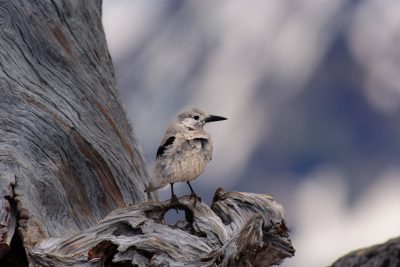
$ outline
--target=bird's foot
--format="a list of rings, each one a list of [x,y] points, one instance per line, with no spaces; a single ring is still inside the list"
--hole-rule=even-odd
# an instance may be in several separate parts
[[[176,206],[180,204],[180,203],[176,195],[173,194],[171,197],[169,206],[172,207],[174,207],[174,208],[178,214],[178,208],[177,210]]]
[[[197,200],[200,202],[202,202],[202,199],[193,192],[192,194],[191,192],[190,199],[194,198],[194,208],[196,206]]]

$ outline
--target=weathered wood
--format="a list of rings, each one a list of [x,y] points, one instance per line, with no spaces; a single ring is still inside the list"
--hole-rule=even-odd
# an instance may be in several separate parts
[[[400,266],[400,237],[398,237],[385,242],[385,243],[358,250],[351,252],[344,256],[339,259],[333,263],[332,267],[364,266],[366,267],[371,266],[388,266],[386,267],[395,266]]]
[[[26,0],[22,1],[0,1],[0,256],[7,251],[14,232],[16,214],[18,210],[18,228],[28,252],[40,241],[49,237],[59,236],[90,227],[116,208],[148,199],[143,191],[147,178],[146,168],[120,102],[113,73],[112,63],[107,48],[101,21],[101,0],[77,1],[66,1],[58,0],[38,1]]]
[[[127,266],[267,266],[278,264],[288,257],[293,256],[294,252],[287,234],[282,207],[269,196],[246,193],[224,193],[220,188],[216,193],[211,209],[203,202],[193,206],[193,200],[187,196],[180,198],[180,204],[176,208],[184,210],[186,219],[178,222],[174,225],[166,225],[163,218],[165,213],[170,209],[169,201],[161,202],[148,202],[113,211],[97,225],[72,236],[48,239],[36,247],[31,253],[41,266],[88,266],[118,266],[123,263]]]
[[[174,226],[165,225],[163,218],[169,202],[140,202],[157,199],[157,194],[144,195],[144,187],[148,182],[146,166],[120,103],[113,72],[112,63],[107,49],[101,22],[101,0],[76,1],[60,0],[22,1],[0,1],[0,256],[1,264],[8,266],[110,266],[120,262],[128,265],[177,266],[266,266],[280,262],[294,253],[287,235],[282,207],[268,196],[245,193],[224,193],[218,190],[211,208],[200,202],[195,208],[187,197],[181,198],[182,204],[177,208],[186,210],[186,220]]]
[[[13,235],[16,229],[17,215],[17,211],[16,206],[14,201],[12,201],[13,193],[11,182],[13,181],[11,173],[7,172],[3,168],[3,173],[0,173],[0,195],[3,199],[0,199],[0,259],[10,250],[10,246]]]

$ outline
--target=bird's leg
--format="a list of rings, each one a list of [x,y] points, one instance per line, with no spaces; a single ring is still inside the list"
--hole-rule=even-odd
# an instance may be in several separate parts
[[[196,201],[199,200],[200,203],[202,201],[200,197],[196,196],[198,195],[196,194],[191,186],[190,182],[187,182],[188,185],[191,191],[191,195],[190,198],[194,197],[194,206],[196,205]]]
[[[170,182],[171,188],[171,194],[170,205],[171,207],[176,205],[179,204],[178,198],[177,197],[174,193],[173,185],[175,184],[171,183]],[[178,211],[175,207],[175,209],[178,214]]]

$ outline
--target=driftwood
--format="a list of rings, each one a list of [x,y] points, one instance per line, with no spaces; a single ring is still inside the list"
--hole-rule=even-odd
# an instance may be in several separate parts
[[[180,266],[185,262],[198,262],[204,265],[244,265],[251,261],[254,266],[275,264],[294,254],[287,237],[281,207],[269,197],[262,195],[217,192],[215,201],[211,209],[201,202],[194,209],[186,198],[181,199],[187,220],[174,227],[166,226],[161,219],[167,208],[165,203],[147,202],[158,198],[156,194],[145,195],[143,191],[149,179],[144,161],[120,102],[112,67],[101,23],[101,0],[76,1],[60,0],[37,1],[0,1],[0,265],[5,266],[109,266],[116,262],[130,262],[126,266],[163,265],[164,261]]]
[[[385,243],[358,250],[352,252],[342,257],[333,263],[332,267],[364,266],[366,267],[371,266],[385,266],[389,267],[400,266],[400,237],[398,237],[385,242]]]

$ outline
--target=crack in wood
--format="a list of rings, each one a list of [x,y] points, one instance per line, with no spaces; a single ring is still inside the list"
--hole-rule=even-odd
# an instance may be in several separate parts
[[[57,41],[65,50],[73,59],[74,57],[73,53],[69,42],[68,42],[66,37],[60,29],[59,29],[56,25],[52,27],[51,31],[53,35]]]
[[[93,147],[90,143],[81,136],[74,128],[70,132],[73,138],[79,149],[86,158],[91,165],[91,167],[96,174],[102,184],[104,189],[108,194],[104,194],[110,197],[116,205],[118,207],[124,207],[125,203],[122,195],[118,186],[115,182],[115,179],[105,160],[103,158]]]

